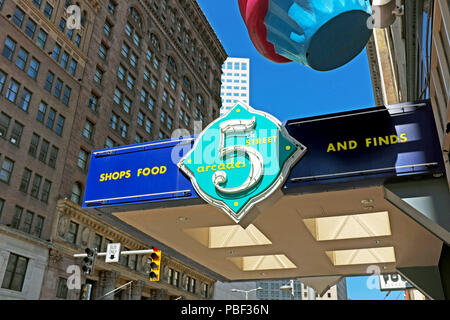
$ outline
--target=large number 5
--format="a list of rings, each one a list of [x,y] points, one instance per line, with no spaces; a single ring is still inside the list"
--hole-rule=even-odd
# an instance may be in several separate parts
[[[227,182],[227,173],[224,171],[216,171],[212,177],[213,184],[215,185],[216,189],[223,193],[232,194],[248,190],[258,183],[262,176],[264,169],[262,156],[256,149],[241,145],[235,145],[228,147],[224,147],[227,134],[238,134],[247,133],[253,131],[256,123],[255,116],[251,119],[235,119],[226,121],[220,124],[220,131],[219,154],[221,159],[228,155],[236,152],[239,154],[247,154],[251,165],[249,176],[244,183],[237,187],[231,188],[224,188],[219,186]]]

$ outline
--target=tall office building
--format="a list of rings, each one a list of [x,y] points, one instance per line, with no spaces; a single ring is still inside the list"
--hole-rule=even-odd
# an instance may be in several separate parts
[[[222,66],[221,89],[221,96],[222,106],[220,111],[221,115],[227,112],[239,101],[249,104],[250,95],[249,91],[250,87],[250,60],[247,58],[240,58],[228,57]]]
[[[399,5],[404,5],[404,15],[397,17],[396,21],[390,27],[383,29],[375,29],[374,34],[367,47],[375,100],[378,105],[385,105],[430,98],[433,109],[438,134],[442,148],[442,154],[445,161],[448,185],[450,186],[450,79],[450,3],[445,0],[420,0],[414,1],[396,0]]]
[[[174,128],[184,128],[193,133],[194,120],[201,120],[205,126],[219,115],[221,66],[226,58],[226,53],[195,0],[147,0],[143,1],[93,0],[75,2],[80,8],[80,28],[68,29],[72,17],[66,11],[72,0],[0,0],[0,176],[0,299],[78,299],[79,290],[68,290],[66,269],[71,265],[80,265],[80,261],[73,258],[73,254],[82,252],[85,247],[94,247],[103,252],[109,242],[121,242],[123,249],[144,249],[153,245],[163,250],[162,278],[156,287],[148,281],[146,260],[144,256],[123,256],[119,264],[105,264],[101,257],[97,260],[94,274],[81,279],[94,285],[93,297],[98,298],[121,285],[131,282],[124,290],[104,298],[163,299],[180,296],[190,299],[211,298],[215,279],[202,271],[201,267],[170,249],[109,216],[89,213],[81,208],[91,152],[96,149],[169,138]]]
[[[302,282],[301,290],[302,300],[348,300],[347,289],[346,278],[344,277],[336,284],[332,286],[325,292],[321,295],[318,295],[312,288],[307,286]]]
[[[447,176],[434,175],[432,179],[395,185],[397,192],[396,197],[407,200],[416,190],[423,190],[427,195],[424,201],[415,203],[410,202],[411,206],[404,209],[405,213],[414,218],[444,241],[438,266],[442,284],[449,278],[448,269],[445,265],[450,251],[448,244],[450,238],[449,233],[450,227],[446,219],[448,215],[448,202],[439,203],[439,198],[445,199],[448,195],[450,183],[450,67],[450,5],[448,0],[418,0],[414,1],[396,0],[397,5],[403,5],[404,11],[403,15],[397,18],[391,26],[383,29],[375,29],[373,37],[369,42],[367,49],[375,99],[378,105],[396,104],[401,102],[427,99],[431,101],[437,132],[441,145],[441,150]],[[431,290],[425,287],[427,283],[408,278],[412,275],[400,272],[401,276],[413,283],[421,283],[422,288],[417,287],[423,293],[435,291],[435,287]],[[423,204],[432,202],[436,204],[432,208]],[[425,294],[428,298],[432,296]]]

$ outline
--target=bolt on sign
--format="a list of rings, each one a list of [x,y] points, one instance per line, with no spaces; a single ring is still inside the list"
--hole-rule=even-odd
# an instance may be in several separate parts
[[[197,138],[192,149],[178,163],[179,168],[189,177],[197,193],[207,202],[222,209],[237,223],[248,225],[263,208],[275,202],[282,194],[280,190],[288,175],[291,168],[306,152],[306,147],[290,136],[280,121],[271,115],[254,109],[242,103],[238,103],[235,107],[226,114],[212,122]]]

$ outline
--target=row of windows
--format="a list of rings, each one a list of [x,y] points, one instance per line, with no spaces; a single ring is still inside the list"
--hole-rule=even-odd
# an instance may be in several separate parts
[[[17,53],[15,60],[14,59],[15,53],[17,46],[17,42],[10,37],[8,35],[5,40],[4,46],[1,54],[9,60],[14,62],[17,67],[28,74],[32,79],[36,80],[39,71],[40,63],[34,56],[29,58],[29,54],[24,48],[20,47]]]
[[[20,143],[21,139],[24,129],[24,125],[17,121],[14,121],[10,135],[8,139],[10,143],[18,147],[20,146]],[[6,114],[7,113],[1,112],[0,115],[0,138],[7,139],[8,135],[9,128],[12,121],[11,117]]]
[[[24,168],[24,170],[19,188],[19,190],[23,192],[28,194],[29,190],[31,196],[38,199],[42,202],[47,203],[50,195],[52,183],[50,180],[45,179],[44,180],[42,176],[35,173],[33,181],[32,178],[33,173],[29,168]],[[30,183],[32,179],[31,188],[30,190]],[[39,197],[40,194],[40,198]]]
[[[56,42],[51,53],[51,57],[57,62],[71,75],[75,77],[76,72],[78,64],[78,63],[75,59],[70,57],[70,54],[66,52],[68,51],[62,50],[62,49],[61,45],[57,43]]]
[[[221,89],[226,89],[231,90],[229,89],[238,90],[247,90],[247,87],[245,86],[241,87],[237,86],[232,87],[234,86],[221,86]]]
[[[50,93],[53,91],[53,95],[56,99],[61,100],[62,103],[67,106],[69,104],[72,91],[72,90],[69,86],[65,85],[65,87],[63,82],[60,78],[56,78],[56,82],[55,79],[55,74],[49,70],[47,74],[46,80],[44,84],[44,89]]]
[[[245,73],[239,74],[241,73],[234,73],[234,76],[241,77],[242,77],[246,78],[247,76],[247,74]],[[226,73],[227,78],[228,77],[233,76],[233,73]],[[224,78],[225,74],[222,75],[222,81]]]
[[[33,93],[25,87],[23,87],[20,97],[18,100],[21,84],[15,80],[16,79],[11,78],[8,85],[5,96],[6,99],[15,104],[16,103],[19,108],[26,112],[28,111]],[[2,95],[3,89],[5,86],[7,75],[0,70],[0,95]]]
[[[240,97],[238,96],[243,97],[247,97],[247,93],[230,92],[224,93],[226,92],[222,92],[221,95],[222,96],[231,96]]]
[[[241,70],[246,71],[247,69],[248,64],[245,62],[234,62],[228,61],[222,65],[222,69],[235,70]]]
[[[50,146],[50,142],[43,138],[41,138],[37,133],[33,132],[30,143],[28,154],[36,158],[36,157],[42,162],[46,164],[52,168],[56,167],[59,150],[59,148],[54,145]]]
[[[223,77],[222,82],[223,83],[238,83],[247,84],[247,80],[233,79],[229,79],[229,78],[225,80]]]
[[[42,100],[39,105],[36,120],[40,122],[45,125],[45,126],[59,135],[62,136],[63,131],[65,123],[65,117],[60,114],[57,117],[57,112],[54,108],[50,107]]]
[[[45,179],[41,176],[37,174],[34,174],[34,178],[30,188],[30,184],[33,172],[26,167],[24,170],[19,188],[20,191],[27,193],[30,191],[30,195],[44,203],[48,203],[49,198],[52,184],[50,180]],[[2,162],[0,170],[0,181],[4,182],[9,184],[14,168],[15,162],[11,159],[5,157]]]

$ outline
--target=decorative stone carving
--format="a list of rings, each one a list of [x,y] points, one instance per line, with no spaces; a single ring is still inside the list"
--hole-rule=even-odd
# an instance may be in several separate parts
[[[59,217],[59,218],[57,230],[57,233],[59,237],[64,238],[68,230],[70,219],[70,217],[66,214],[64,214]]]
[[[167,280],[168,278],[169,271],[169,267],[168,266],[164,264],[162,267],[162,278],[163,280]]]
[[[90,231],[90,229],[89,228],[85,226],[82,231],[81,234],[81,245],[84,246],[88,246]]]
[[[58,250],[54,249],[50,249],[49,254],[49,262],[52,264],[56,264],[60,262],[63,258],[63,256]]]

